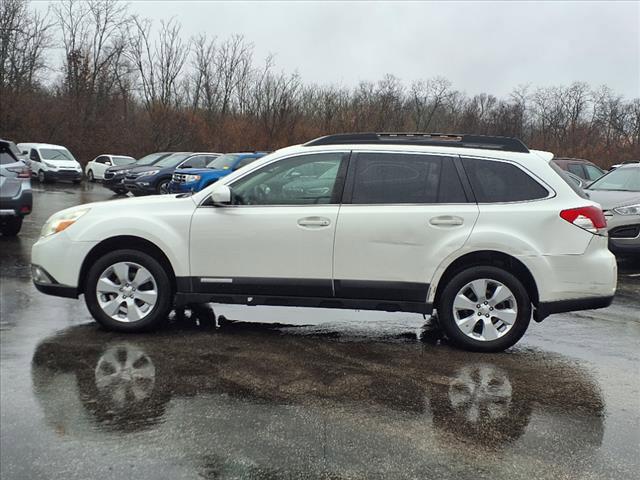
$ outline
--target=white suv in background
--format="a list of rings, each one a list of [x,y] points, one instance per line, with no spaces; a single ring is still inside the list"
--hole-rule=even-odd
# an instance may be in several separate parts
[[[82,178],[82,170],[81,166],[70,152],[64,146],[42,143],[20,143],[17,146],[22,153],[28,159],[32,173],[37,178],[39,182],[44,183],[48,181],[65,180],[69,180],[75,183],[79,183]]]
[[[461,135],[409,134],[344,134],[325,137],[275,152],[228,175],[199,193],[93,203],[64,210],[49,218],[32,252],[34,285],[44,293],[73,297],[83,294],[92,316],[105,327],[122,331],[141,331],[160,325],[175,305],[211,302],[256,305],[279,305],[417,312],[427,314],[437,311],[438,323],[452,342],[466,349],[499,352],[520,340],[532,317],[539,322],[552,313],[607,307],[612,301],[616,286],[616,261],[607,248],[606,222],[599,205],[587,199],[551,162],[553,154],[530,150],[518,139]]]

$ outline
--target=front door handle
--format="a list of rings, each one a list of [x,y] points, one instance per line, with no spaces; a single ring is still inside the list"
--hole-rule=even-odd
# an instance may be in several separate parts
[[[313,216],[311,217],[300,218],[297,222],[299,226],[308,227],[312,227],[316,228],[329,226],[331,222],[329,219],[324,217]]]
[[[436,226],[459,226],[463,225],[464,221],[462,217],[446,215],[431,218],[429,221],[430,224]]]

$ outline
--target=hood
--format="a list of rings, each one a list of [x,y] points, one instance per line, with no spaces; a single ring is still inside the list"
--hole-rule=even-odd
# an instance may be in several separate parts
[[[71,168],[75,169],[80,166],[78,162],[74,160],[51,160],[43,159],[43,162],[46,162],[47,164],[55,166],[57,168]]]
[[[640,192],[613,191],[601,190],[594,190],[586,189],[590,199],[600,204],[604,210],[609,210],[617,207],[636,203],[640,203]]]
[[[117,165],[109,167],[104,171],[107,172],[111,172],[122,171],[126,173],[130,171],[131,169],[136,168],[137,168],[135,164],[130,164],[126,165],[118,166]]]
[[[213,178],[225,176],[231,173],[233,171],[229,169],[217,169],[195,168],[188,168],[186,169],[177,169],[176,173],[192,175],[202,175],[208,178]]]
[[[176,168],[172,167],[160,167],[152,165],[146,165],[142,166],[134,167],[128,170],[127,173],[132,174],[137,174],[139,175],[149,171],[154,171],[158,170],[163,173],[172,171]]]

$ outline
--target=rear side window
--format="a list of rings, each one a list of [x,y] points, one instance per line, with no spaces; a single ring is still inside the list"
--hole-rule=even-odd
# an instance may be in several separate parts
[[[357,153],[351,204],[404,204],[415,203],[419,204],[442,203],[466,203],[467,199],[452,158],[429,155],[425,155],[398,153]]]
[[[496,161],[467,158],[462,158],[463,164],[478,203],[495,203],[525,201],[539,199],[547,197],[549,192],[535,180],[521,169],[509,163]]]
[[[588,197],[580,186],[576,185],[576,184],[556,163],[552,161],[549,164],[552,169],[570,186],[572,190],[582,198],[587,199]]]
[[[585,176],[582,165],[576,164],[569,164],[567,168],[568,168],[568,171],[582,178],[585,178]]]

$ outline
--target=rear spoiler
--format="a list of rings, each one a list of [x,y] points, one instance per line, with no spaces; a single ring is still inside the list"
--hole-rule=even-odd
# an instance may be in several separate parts
[[[531,153],[533,153],[548,163],[549,162],[554,158],[554,154],[550,152],[537,150],[530,150]]]

